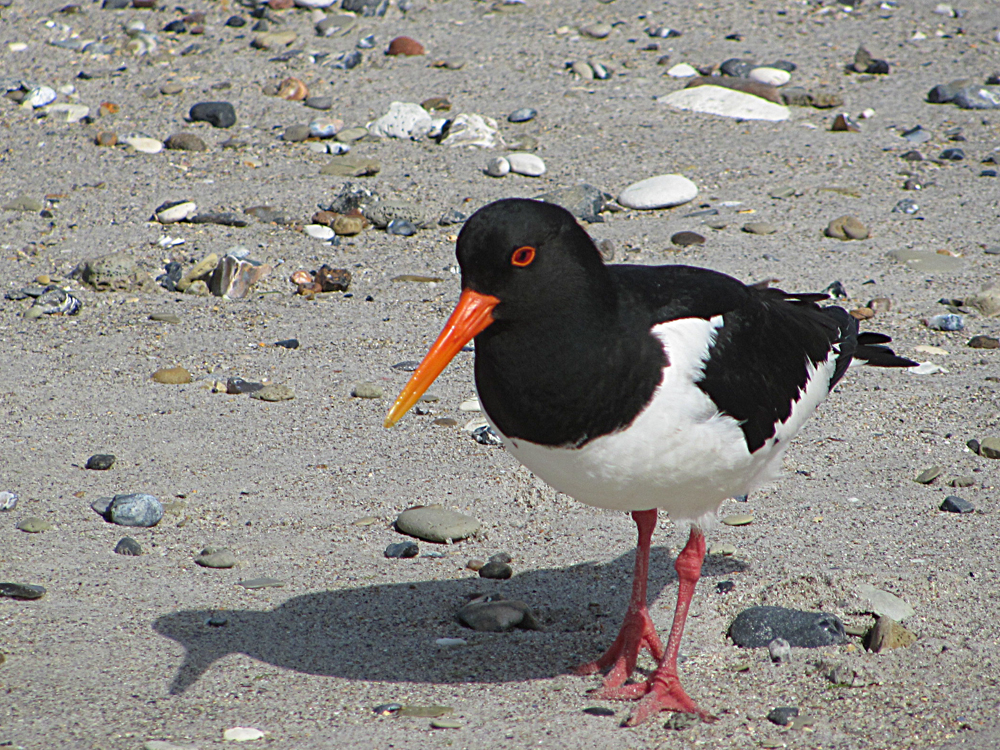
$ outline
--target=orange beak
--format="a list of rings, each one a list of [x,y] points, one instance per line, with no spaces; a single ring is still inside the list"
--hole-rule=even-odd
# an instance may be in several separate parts
[[[501,301],[497,298],[466,289],[462,292],[459,302],[439,336],[400,394],[385,420],[384,427],[392,427],[415,404],[459,351],[479,333],[493,323],[492,310]]]

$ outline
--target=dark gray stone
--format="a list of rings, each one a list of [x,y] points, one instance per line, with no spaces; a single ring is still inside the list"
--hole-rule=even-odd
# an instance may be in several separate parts
[[[972,513],[975,509],[973,504],[969,501],[957,496],[947,496],[939,508],[943,511],[955,513]]]
[[[787,726],[793,719],[799,715],[799,711],[798,707],[777,707],[768,712],[767,719],[773,723],[782,726]]]
[[[960,161],[965,159],[965,154],[963,150],[959,148],[949,148],[942,151],[938,158],[943,160],[954,161]]]
[[[0,583],[0,597],[32,600],[41,598],[46,592],[45,588],[38,585],[24,584],[9,582]]]
[[[365,17],[384,16],[388,7],[389,0],[342,0],[341,7],[343,10],[360,14]]]
[[[192,106],[189,112],[189,120],[194,121],[205,121],[217,128],[228,128],[236,123],[236,114],[233,105],[227,102],[202,102]]]
[[[513,570],[509,564],[497,561],[490,561],[479,570],[480,577],[489,579],[504,580],[511,578],[513,574]]]
[[[541,626],[534,617],[529,608],[524,602],[504,599],[498,596],[480,596],[463,606],[456,614],[458,620],[461,624],[474,630],[486,632],[507,632],[516,627],[531,630],[542,630]]]
[[[582,183],[573,187],[559,189],[536,196],[535,199],[558,205],[571,212],[574,216],[590,223],[597,223],[605,221],[599,214],[609,209],[613,201],[613,196],[592,185],[586,183]]]
[[[773,606],[759,606],[746,609],[737,616],[729,628],[729,634],[736,645],[746,648],[763,648],[776,638],[783,638],[790,646],[800,648],[814,648],[845,643],[846,636],[843,624],[839,618],[829,613],[808,612]]]
[[[723,62],[720,66],[720,71],[721,75],[742,78],[746,78],[755,65],[752,61],[735,58],[731,58]]]
[[[413,558],[418,556],[419,552],[419,546],[414,542],[407,541],[405,542],[394,543],[387,546],[384,552],[385,558]]]
[[[112,454],[95,454],[90,457],[87,462],[85,468],[92,470],[104,471],[109,469],[115,464],[116,456]]]
[[[114,548],[115,554],[130,556],[141,556],[143,551],[139,543],[133,538],[126,536],[121,539]]]

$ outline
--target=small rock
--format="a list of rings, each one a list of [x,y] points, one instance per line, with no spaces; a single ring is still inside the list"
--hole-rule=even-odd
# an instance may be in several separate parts
[[[424,46],[417,41],[409,37],[403,36],[392,39],[385,54],[391,56],[417,56],[427,54]]]
[[[943,511],[962,514],[974,512],[975,509],[972,503],[958,496],[947,496],[940,506],[940,509]]]
[[[481,578],[500,580],[506,580],[512,578],[513,571],[510,565],[505,562],[495,561],[491,560],[479,569],[478,573]]]
[[[846,638],[843,623],[833,614],[800,611],[786,608],[770,606],[757,606],[745,610],[736,617],[729,629],[729,634],[736,645],[746,648],[763,648],[776,638],[782,638],[795,648],[813,648],[843,643]]]
[[[891,618],[884,616],[878,618],[875,625],[866,635],[864,643],[866,649],[874,653],[878,653],[884,650],[910,646],[917,640],[917,636]]]
[[[830,128],[832,132],[860,132],[860,128],[847,114],[841,113],[836,116]]]
[[[265,733],[256,728],[248,727],[236,727],[225,730],[222,737],[226,741],[232,741],[239,742],[255,740],[265,737]]]
[[[284,587],[285,583],[278,579],[267,577],[261,577],[238,582],[236,585],[248,590],[255,590],[274,587]]]
[[[131,537],[126,536],[119,540],[114,549],[115,554],[130,556],[141,556],[143,553],[141,546],[136,540]]]
[[[186,220],[192,216],[197,212],[197,206],[194,202],[188,201],[172,201],[160,205],[154,211],[154,217],[160,224],[170,224]]]
[[[194,559],[195,563],[203,567],[218,569],[228,569],[237,565],[238,561],[236,557],[229,549],[225,548],[206,547]]]
[[[450,121],[444,136],[440,141],[441,145],[455,148],[460,147],[474,147],[491,149],[499,146],[503,146],[504,142],[495,119],[475,114],[462,113]]]
[[[461,624],[474,630],[485,632],[507,632],[516,627],[531,630],[538,630],[542,629],[529,608],[524,602],[504,599],[499,596],[479,596],[458,610],[456,617]]]
[[[25,194],[20,194],[15,199],[2,206],[3,210],[8,210],[34,212],[39,212],[44,209],[44,205],[42,201]]]
[[[413,558],[418,556],[419,552],[419,548],[416,542],[401,542],[388,545],[384,551],[385,558]]]
[[[971,338],[967,343],[967,347],[978,349],[996,349],[1000,348],[1000,339],[994,337],[982,335],[978,335]]]
[[[693,231],[681,231],[672,235],[670,239],[673,244],[682,247],[694,245],[700,245],[705,243],[705,237]]]
[[[786,726],[790,724],[794,718],[799,715],[799,707],[777,707],[768,712],[767,719],[773,723],[780,726]]]
[[[112,454],[94,454],[86,462],[85,468],[93,470],[102,471],[110,469],[115,464],[116,456]]]
[[[9,491],[0,491],[0,512],[5,512],[14,510],[16,507],[19,499],[17,494]]]
[[[47,521],[31,516],[23,519],[16,524],[16,529],[29,533],[40,533],[53,529],[53,524]]]
[[[742,231],[752,234],[761,235],[768,235],[776,233],[778,229],[774,224],[767,222],[760,221],[758,222],[749,222],[742,227]]]
[[[392,219],[386,227],[386,231],[390,234],[400,236],[414,236],[417,232],[417,227],[411,222],[404,219]]]
[[[776,638],[768,643],[768,650],[772,662],[779,663],[788,662],[791,658],[791,648],[789,642],[781,638]]]
[[[462,540],[477,533],[481,527],[480,522],[473,517],[435,505],[411,508],[400,513],[395,522],[396,529],[402,533],[427,541],[441,543]]]
[[[614,716],[615,712],[613,709],[601,706],[591,706],[583,709],[583,713],[595,716]]]
[[[490,176],[499,178],[505,176],[511,172],[511,165],[507,159],[503,157],[494,157],[488,161],[485,170],[486,174]]]
[[[157,382],[165,384],[186,384],[192,382],[191,373],[182,367],[178,366],[171,368],[162,368],[156,371],[152,375],[152,379]]]
[[[943,467],[935,465],[921,471],[914,479],[917,483],[926,484],[930,484],[944,472]]]
[[[0,583],[0,597],[19,599],[32,600],[41,598],[46,592],[45,588],[39,585],[25,584],[10,582]]]
[[[826,236],[844,241],[853,240],[863,240],[868,238],[870,234],[868,228],[855,217],[848,215],[844,215],[830,222],[825,231]]]
[[[666,74],[671,77],[676,78],[687,78],[697,76],[699,72],[693,67],[686,63],[678,63],[669,68]]]
[[[744,120],[784,121],[788,119],[790,115],[788,108],[755,95],[717,85],[700,85],[695,87],[682,89],[657,98],[657,101],[681,110],[700,112]]]
[[[515,152],[507,155],[507,160],[512,173],[533,177],[538,177],[546,173],[546,167],[544,161],[534,154],[522,152]]]
[[[430,727],[436,729],[448,729],[450,728],[455,729],[460,728],[464,725],[457,720],[444,718],[434,718],[429,723]]]
[[[363,382],[357,384],[352,388],[351,395],[356,398],[367,399],[380,399],[384,397],[384,390],[379,386],[372,383]]]
[[[903,600],[893,594],[876,588],[868,584],[859,584],[858,593],[865,602],[868,611],[878,616],[885,616],[890,617],[897,621],[901,621],[916,614],[914,608]]]
[[[644,210],[664,208],[676,206],[693,200],[698,195],[698,188],[691,180],[680,175],[668,174],[644,179],[625,188],[618,197],[618,203],[628,208]]]
[[[313,109],[325,111],[331,109],[333,106],[334,101],[332,96],[309,96],[304,101],[305,105]]]
[[[192,106],[189,112],[189,119],[194,122],[203,121],[208,123],[217,128],[228,128],[236,123],[236,114],[233,105],[227,102],[202,102]]]
[[[278,384],[267,384],[260,389],[255,391],[250,394],[250,398],[267,402],[277,402],[294,399],[294,390],[289,386]]]
[[[106,520],[117,525],[136,527],[153,527],[163,518],[164,508],[158,499],[151,495],[143,493],[116,494],[108,505],[104,515]]]
[[[394,715],[403,708],[402,704],[396,703],[387,703],[378,705],[373,708],[373,712],[377,715],[382,716]]]
[[[750,70],[747,76],[750,80],[777,87],[782,86],[789,82],[790,78],[790,73],[785,70],[769,67],[761,67]]]
[[[537,115],[537,110],[525,107],[527,108],[520,108],[510,113],[507,118],[510,123],[521,123],[533,120]]]
[[[208,150],[207,144],[199,137],[192,133],[180,132],[172,135],[165,140],[164,145],[167,149],[176,150],[181,150],[197,152],[204,152]]]
[[[159,153],[163,150],[164,144],[160,141],[153,138],[138,136],[131,136],[123,139],[124,143],[140,153],[153,154]]]
[[[947,313],[933,316],[925,321],[926,326],[932,330],[947,331],[959,331],[964,329],[964,320],[962,316],[954,313]]]

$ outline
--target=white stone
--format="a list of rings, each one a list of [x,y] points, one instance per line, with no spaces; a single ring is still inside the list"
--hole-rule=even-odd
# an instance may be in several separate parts
[[[9,42],[8,45],[8,49],[12,52],[18,52],[26,50],[29,46],[23,42]]]
[[[789,82],[791,76],[788,71],[776,68],[766,67],[759,67],[751,70],[747,77],[751,80],[774,86],[781,86]]]
[[[951,5],[942,3],[943,4],[939,4],[934,8],[933,13],[944,16],[949,17],[955,17],[955,11]]]
[[[525,176],[534,177],[538,177],[542,175],[546,172],[546,167],[543,160],[539,157],[533,154],[525,152],[514,152],[507,155],[511,172]]]
[[[918,31],[913,34],[910,40],[917,41],[924,40],[928,37],[922,32]]]
[[[327,144],[323,142],[311,141],[306,144],[307,147],[311,152],[319,154],[324,154],[328,153]]]
[[[949,374],[948,370],[932,362],[924,362],[915,367],[906,368],[906,372],[916,375]]]
[[[431,129],[432,119],[429,113],[418,104],[394,101],[390,104],[389,111],[379,118],[366,125],[370,133],[379,137],[412,138],[416,132],[425,133]]]
[[[698,188],[691,180],[680,175],[671,174],[657,176],[642,180],[626,187],[618,197],[618,203],[628,208],[639,209],[653,209],[670,207],[682,204],[692,200],[698,195]]]
[[[320,9],[330,7],[337,0],[295,0],[295,5],[299,7],[311,9]]]
[[[929,345],[916,345],[915,351],[926,354],[945,356],[949,356],[949,352],[943,348]]]
[[[708,85],[679,90],[657,98],[658,102],[683,110],[705,113],[745,120],[783,121],[788,119],[790,115],[788,108],[755,96],[731,89]]]
[[[57,98],[57,94],[55,90],[46,86],[40,86],[30,90],[25,96],[20,105],[25,108],[37,108],[45,106],[51,103]]]
[[[667,75],[676,78],[684,78],[698,76],[698,71],[693,67],[686,63],[678,63],[670,68],[667,72]]]
[[[502,177],[510,173],[511,169],[511,166],[507,159],[503,157],[495,157],[488,162],[485,169],[486,174],[493,177]]]
[[[491,148],[504,145],[495,119],[475,114],[462,113],[456,116],[451,122],[447,135],[442,140],[440,144],[458,148],[463,146],[485,148]]]
[[[60,86],[58,90],[59,93],[65,96],[71,96],[76,93],[76,87],[71,84],[65,84]]]
[[[328,226],[316,224],[310,224],[305,226],[303,230],[308,236],[323,240],[330,240],[335,234],[334,230]]]
[[[124,139],[124,143],[130,146],[137,151],[149,154],[155,154],[161,152],[164,147],[162,142],[156,139],[142,136],[132,136]]]
[[[459,407],[460,411],[481,411],[481,406],[478,398],[472,398],[474,399],[469,399],[461,403]]]
[[[169,741],[157,740],[146,741],[143,746],[144,750],[199,750],[199,746],[192,744],[177,744]],[[225,383],[223,383],[222,392],[225,392]]]
[[[265,736],[264,732],[252,727],[236,727],[226,730],[223,734],[224,741],[235,741],[240,742],[244,741],[260,739]]]
[[[468,643],[465,639],[459,638],[453,638],[443,637],[435,640],[436,645],[442,648],[456,648],[464,646]]]
[[[197,205],[191,201],[186,201],[173,205],[159,207],[155,213],[155,217],[158,222],[162,224],[170,224],[182,221],[196,214],[197,210]]]
[[[89,107],[77,104],[60,103],[51,105],[47,107],[46,111],[52,113],[65,113],[67,123],[77,123],[89,114]]]
[[[327,144],[327,150],[330,154],[339,155],[346,154],[352,149],[348,144],[339,142],[331,142]]]
[[[870,119],[874,117],[876,113],[874,109],[870,108],[865,108],[859,115],[859,119]]]

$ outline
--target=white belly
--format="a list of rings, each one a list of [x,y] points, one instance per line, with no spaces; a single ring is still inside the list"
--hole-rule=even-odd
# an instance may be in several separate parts
[[[551,447],[503,437],[505,446],[520,462],[554,488],[592,506],[628,511],[661,508],[676,520],[703,521],[711,517],[726,498],[746,494],[773,477],[780,468],[781,457],[790,439],[827,393],[833,358],[810,370],[808,383],[788,418],[765,445],[751,455],[737,420],[720,413],[709,397],[696,386],[721,320],[683,319],[655,326],[652,332],[662,340],[670,362],[651,402],[625,430],[593,439],[580,448]]]

